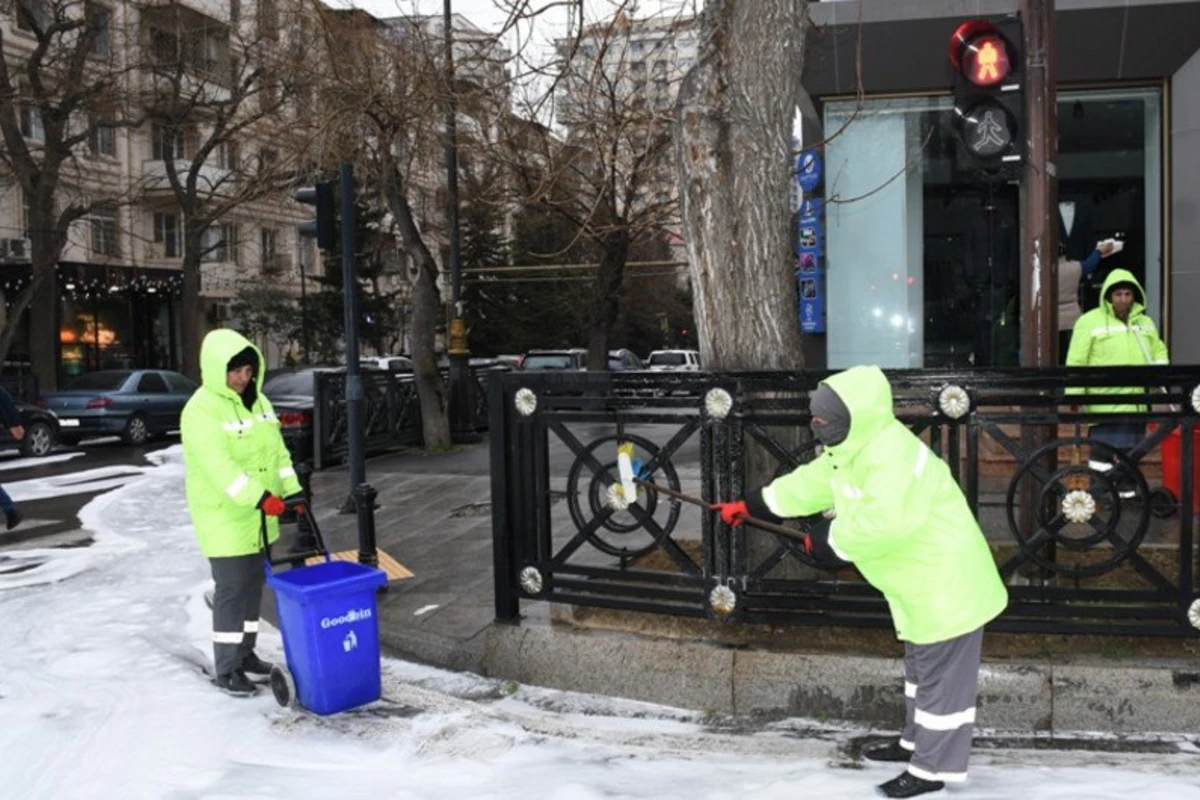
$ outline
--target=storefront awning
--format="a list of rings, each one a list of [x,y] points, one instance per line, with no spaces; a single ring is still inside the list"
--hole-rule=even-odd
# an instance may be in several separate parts
[[[809,5],[813,26],[807,37],[804,86],[813,98],[856,93],[856,62],[861,49],[863,91],[869,94],[950,90],[952,76],[947,54],[949,38],[961,20],[1015,14],[1017,0],[984,0],[968,3],[957,0],[829,0]],[[1173,75],[1200,47],[1200,4],[1194,0],[1057,0],[1058,75],[1060,83],[1088,81],[1154,81]]]

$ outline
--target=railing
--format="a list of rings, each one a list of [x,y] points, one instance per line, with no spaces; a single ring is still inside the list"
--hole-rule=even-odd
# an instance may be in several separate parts
[[[364,450],[368,455],[400,447],[420,444],[422,440],[421,411],[414,377],[410,374],[365,369],[361,374],[364,397]],[[313,420],[313,467],[318,470],[345,459],[348,453],[345,372],[316,372]],[[485,431],[490,420],[484,383],[491,373],[500,370],[508,371],[504,367],[481,365],[471,369],[472,398],[474,403],[476,427]],[[443,379],[447,379],[447,370],[442,370]]]
[[[796,433],[808,429],[808,393],[826,373],[516,373],[494,377],[490,383],[492,499],[497,619],[517,620],[522,602],[540,601],[742,622],[887,627],[891,623],[883,599],[850,568],[825,570],[789,537],[744,526],[731,530],[714,513],[676,498],[682,492],[703,502],[732,499],[812,458],[815,447]],[[1029,632],[1075,632],[1181,636],[1197,635],[1187,618],[1199,590],[1195,574],[1195,496],[1179,487],[1194,486],[1200,367],[890,372],[897,415],[946,460],[984,531],[1010,592],[1010,606],[992,629]],[[1089,422],[1151,423],[1135,448],[1121,452],[1088,440]],[[1138,393],[1120,400],[1148,405],[1145,413],[1111,414],[1069,390],[1128,386]],[[647,482],[628,506],[618,491],[617,444],[630,443]],[[748,463],[767,478],[743,482]],[[1097,468],[1090,460],[1116,462],[1113,469]],[[801,531],[818,520],[794,522]]]

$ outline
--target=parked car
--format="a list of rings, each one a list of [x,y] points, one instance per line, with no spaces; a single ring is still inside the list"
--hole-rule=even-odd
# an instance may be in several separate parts
[[[78,377],[62,390],[44,394],[39,398],[38,405],[55,413],[59,423],[59,442],[70,445],[88,437],[118,435],[128,444],[140,445],[150,438],[179,428],[181,410],[198,386],[192,380],[175,371],[146,369],[142,370],[109,370],[87,373]]]
[[[279,370],[268,372],[262,386],[262,392],[270,401],[280,422],[283,437],[294,463],[313,460],[313,419],[316,390],[316,375],[327,372],[344,372],[344,366],[318,366]]]
[[[362,357],[359,361],[361,367],[379,369],[390,372],[409,373],[413,372],[413,362],[409,357],[403,356],[376,356],[374,357]]]
[[[526,353],[521,362],[521,369],[526,371],[553,370],[565,371],[586,369],[587,350],[579,348],[556,350],[532,350]]]
[[[647,360],[648,368],[652,371],[700,371],[700,354],[697,350],[675,349],[652,351]]]
[[[608,369],[611,371],[621,371],[644,370],[645,366],[639,357],[631,351],[622,347],[621,349],[611,350],[608,353]]]
[[[25,433],[23,439],[18,443],[13,441],[8,429],[0,425],[0,448],[8,444],[19,447],[21,454],[28,457],[41,457],[49,454],[58,443],[59,421],[55,414],[48,410],[31,404],[17,403]]]

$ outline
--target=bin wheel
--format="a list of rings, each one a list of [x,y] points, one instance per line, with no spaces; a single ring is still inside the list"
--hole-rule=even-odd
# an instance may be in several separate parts
[[[1178,501],[1173,492],[1165,487],[1159,487],[1151,491],[1149,500],[1151,513],[1157,518],[1164,519],[1171,517],[1176,513],[1178,505]]]
[[[269,679],[269,685],[275,699],[280,706],[288,707],[296,705],[296,692],[293,677],[285,667],[278,665],[272,667]]]

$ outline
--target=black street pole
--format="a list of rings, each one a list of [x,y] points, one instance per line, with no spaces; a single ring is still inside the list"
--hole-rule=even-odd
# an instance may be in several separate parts
[[[355,488],[365,482],[365,467],[363,449],[363,394],[359,362],[356,242],[356,204],[353,165],[346,161],[339,169],[341,212],[340,217],[342,253],[346,366],[345,389],[347,416],[348,457],[350,492],[342,508],[342,513],[353,513],[355,509]]]
[[[450,398],[450,423],[452,439],[461,442],[477,439],[474,423],[474,404],[471,400],[469,354],[465,324],[462,317],[459,200],[457,173],[457,149],[455,79],[453,49],[451,0],[443,0],[443,34],[447,97],[446,102],[446,118],[445,157],[447,173],[447,205],[448,265],[452,286],[452,309],[448,327],[448,343]]]
[[[302,331],[303,363],[306,365],[310,364],[310,344],[307,320],[306,281],[306,273],[305,260],[302,256],[300,259],[300,282],[301,304],[300,312]]]

